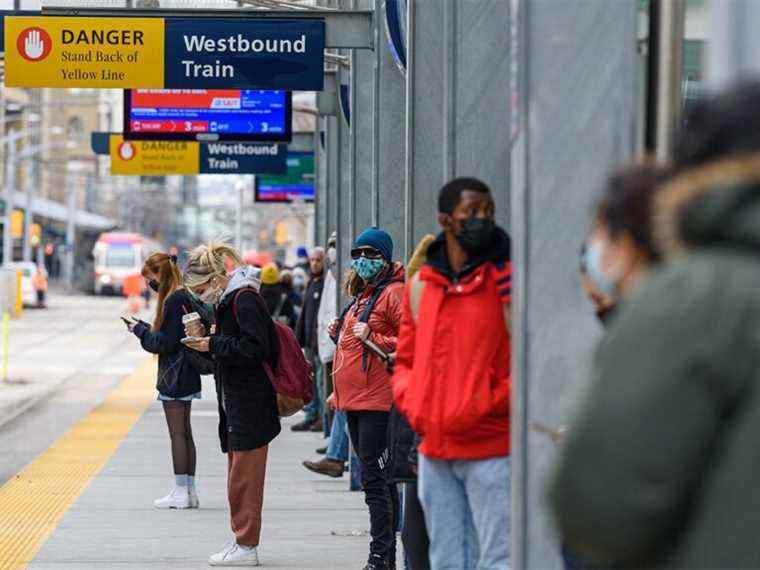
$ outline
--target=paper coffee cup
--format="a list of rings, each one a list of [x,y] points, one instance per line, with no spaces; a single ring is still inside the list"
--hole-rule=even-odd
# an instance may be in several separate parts
[[[204,333],[201,317],[197,312],[194,312],[183,315],[182,320],[187,335],[193,337],[202,337]]]

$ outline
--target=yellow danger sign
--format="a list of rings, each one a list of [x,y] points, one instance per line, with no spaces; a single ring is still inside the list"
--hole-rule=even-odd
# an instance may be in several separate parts
[[[111,135],[109,145],[112,175],[132,175],[153,176],[184,175],[199,174],[200,158],[199,143],[195,142],[171,141],[125,141],[121,135]]]
[[[10,16],[4,18],[5,85],[12,87],[61,87],[120,88],[126,85],[137,88],[162,88],[164,81],[164,20],[159,18],[120,18],[38,17]]]

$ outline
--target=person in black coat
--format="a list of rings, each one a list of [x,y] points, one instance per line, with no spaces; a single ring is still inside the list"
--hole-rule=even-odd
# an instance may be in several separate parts
[[[260,293],[266,304],[269,314],[276,320],[295,330],[297,316],[291,299],[281,282],[279,268],[273,263],[263,267],[261,271],[261,282]]]
[[[319,247],[313,249],[309,257],[311,278],[305,291],[303,306],[295,330],[296,337],[301,347],[305,349],[307,357],[310,361],[315,371],[316,384],[315,397],[306,407],[304,420],[290,427],[292,431],[325,431],[325,436],[329,435],[328,426],[324,426],[325,415],[322,362],[319,358],[318,350],[317,319],[324,282],[324,272],[325,252],[323,248]]]
[[[201,376],[188,357],[188,353],[180,341],[184,336],[182,320],[183,314],[195,311],[198,304],[187,291],[182,288],[182,277],[176,264],[176,257],[163,253],[154,253],[145,262],[141,272],[158,296],[155,319],[152,326],[142,321],[130,326],[130,330],[139,338],[142,346],[147,351],[158,356],[158,376],[157,381],[158,399],[162,401],[170,436],[175,483],[168,495],[154,502],[155,508],[174,509],[198,508],[199,502],[195,486],[196,448],[192,433],[190,417],[192,400],[201,397]]]
[[[226,259],[240,265],[240,258],[236,251],[224,244],[212,244],[198,247],[191,253],[186,274],[186,283],[203,301],[215,305],[216,334],[187,343],[188,348],[212,355],[216,363],[216,379],[220,421],[219,432],[222,451],[228,455],[228,497],[235,543],[210,558],[209,563],[213,565],[259,565],[258,548],[261,530],[261,518],[268,445],[281,432],[276,395],[267,370],[276,368],[279,348],[274,324],[264,301],[258,292],[260,271],[252,267],[239,267],[228,275]]]

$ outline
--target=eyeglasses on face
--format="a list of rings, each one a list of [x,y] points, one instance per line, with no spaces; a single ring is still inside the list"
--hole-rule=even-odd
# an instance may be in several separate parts
[[[368,248],[359,248],[351,250],[351,258],[354,260],[358,259],[361,257],[368,259],[379,259],[383,256],[378,251],[373,248],[366,247]]]

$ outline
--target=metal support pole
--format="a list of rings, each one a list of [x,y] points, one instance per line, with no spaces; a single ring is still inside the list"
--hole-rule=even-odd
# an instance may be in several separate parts
[[[414,179],[413,175],[414,163],[414,140],[415,118],[414,114],[415,94],[415,86],[414,77],[416,70],[416,39],[414,31],[415,27],[415,2],[410,0],[407,4],[407,53],[405,118],[406,124],[406,153],[404,166],[405,170],[404,226],[404,249],[406,256],[410,255],[414,247]]]
[[[26,159],[25,170],[25,200],[24,225],[23,248],[23,261],[27,262],[32,260],[31,234],[33,219],[33,166],[31,157]]]
[[[441,54],[444,59],[443,70],[443,106],[444,136],[442,142],[444,146],[443,159],[443,180],[448,181],[456,176],[457,120],[457,84],[458,80],[457,71],[457,0],[445,0],[443,7],[443,23],[444,53]]]
[[[380,191],[379,187],[380,183],[380,74],[382,51],[379,47],[381,45],[380,38],[380,25],[383,7],[381,0],[375,0],[374,5],[375,16],[373,20],[374,28],[374,45],[378,47],[374,52],[372,83],[372,166],[371,171],[372,175],[371,184],[371,225],[379,226]]]
[[[15,139],[11,139],[8,144],[8,151],[6,157],[6,175],[4,192],[5,210],[3,229],[3,263],[6,264],[13,261],[13,241],[11,229],[11,221],[14,205],[13,194],[15,186],[15,171],[17,143]]]
[[[237,184],[237,202],[236,216],[235,245],[238,252],[242,252],[243,240],[242,222],[244,198],[243,200],[245,185],[241,182]]]
[[[659,51],[657,55],[657,75],[658,79],[656,110],[656,154],[658,161],[667,161],[672,153],[674,129],[681,114],[682,104],[681,87],[683,63],[683,46],[685,15],[685,0],[659,0],[659,26],[658,35]]]
[[[65,270],[67,290],[72,293],[74,286],[74,266],[75,254],[76,222],[75,218],[76,214],[76,186],[71,171],[67,175],[68,205],[66,239],[66,249]]]

